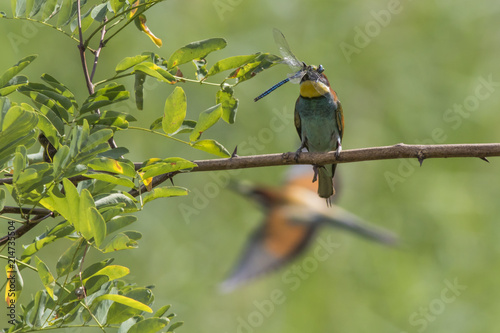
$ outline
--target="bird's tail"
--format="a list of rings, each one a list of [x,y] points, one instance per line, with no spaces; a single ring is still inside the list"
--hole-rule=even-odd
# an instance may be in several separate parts
[[[318,192],[319,196],[328,200],[332,196],[336,193],[333,186],[333,178],[336,168],[336,164],[331,164],[333,165],[328,165],[322,166],[318,168]]]

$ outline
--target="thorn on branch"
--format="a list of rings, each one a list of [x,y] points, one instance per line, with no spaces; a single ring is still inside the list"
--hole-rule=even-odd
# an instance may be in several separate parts
[[[237,150],[238,146],[236,145],[234,149],[233,153],[232,153],[230,158],[233,159],[231,158],[235,158],[239,157],[237,154]]]
[[[422,151],[418,151],[417,156],[419,163],[420,163],[420,167],[421,167],[425,158],[425,156]]]
[[[488,159],[485,157],[479,157],[480,159],[488,163],[490,163]]]

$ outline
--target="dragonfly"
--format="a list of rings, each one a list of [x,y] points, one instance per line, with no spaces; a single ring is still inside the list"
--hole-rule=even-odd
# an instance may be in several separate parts
[[[286,83],[291,82],[296,84],[301,82],[302,77],[308,72],[315,72],[320,75],[324,70],[323,66],[319,65],[317,68],[313,66],[309,66],[304,62],[299,61],[292,52],[287,41],[285,37],[281,31],[275,28],[273,31],[274,40],[283,58],[282,63],[286,63],[295,73],[288,74],[287,78],[274,85],[253,100],[256,102],[269,94]]]

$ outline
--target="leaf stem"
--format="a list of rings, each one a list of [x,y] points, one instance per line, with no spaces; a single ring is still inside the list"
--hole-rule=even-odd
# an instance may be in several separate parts
[[[40,24],[51,28],[57,30],[57,31],[62,33],[71,39],[79,43],[81,41],[77,39],[77,38],[58,27],[45,22],[26,17],[3,17],[6,19],[13,19],[24,20]],[[97,51],[93,49],[89,47],[88,47],[89,50],[93,53]]]

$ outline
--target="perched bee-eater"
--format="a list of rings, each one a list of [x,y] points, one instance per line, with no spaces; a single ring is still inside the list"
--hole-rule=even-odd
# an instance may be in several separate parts
[[[301,145],[298,151],[298,154],[302,148],[306,148],[311,152],[327,152],[335,149],[337,158],[342,148],[341,143],[343,135],[344,125],[344,121],[342,107],[335,92],[331,88],[327,78],[323,73],[322,65],[317,68],[309,66],[300,83],[300,95],[297,100],[295,107],[295,125],[298,133],[301,139]],[[336,163],[331,165],[317,166],[314,167],[315,171],[314,181],[318,175],[318,194],[330,204],[330,197],[335,193],[333,185],[333,179],[336,167]]]
[[[272,87],[254,99],[256,102],[287,82],[300,83],[300,94],[295,106],[295,125],[302,142],[296,153],[296,158],[304,147],[311,152],[326,152],[335,150],[337,158],[342,148],[342,140],[344,129],[344,121],[342,107],[335,92],[331,89],[330,84],[324,73],[323,66],[309,66],[297,59],[293,54],[284,36],[279,30],[274,29],[274,37],[277,45],[283,57],[283,62],[298,71]],[[314,166],[314,172],[313,183],[318,179],[318,193],[320,197],[327,199],[327,205],[331,204],[331,198],[335,193],[333,182],[336,164],[321,166]]]
[[[240,193],[251,198],[259,203],[265,214],[264,222],[254,233],[250,238],[242,255],[232,274],[220,285],[223,291],[231,291],[249,280],[281,267],[285,265],[303,252],[313,240],[316,230],[324,224],[347,230],[371,240],[390,245],[395,244],[396,238],[393,233],[367,224],[358,217],[335,205],[331,207],[325,206],[323,200],[317,196],[311,182],[312,172],[311,167],[298,165],[291,168],[288,178],[284,186],[277,188],[250,185],[243,183],[234,183],[232,187]]]

